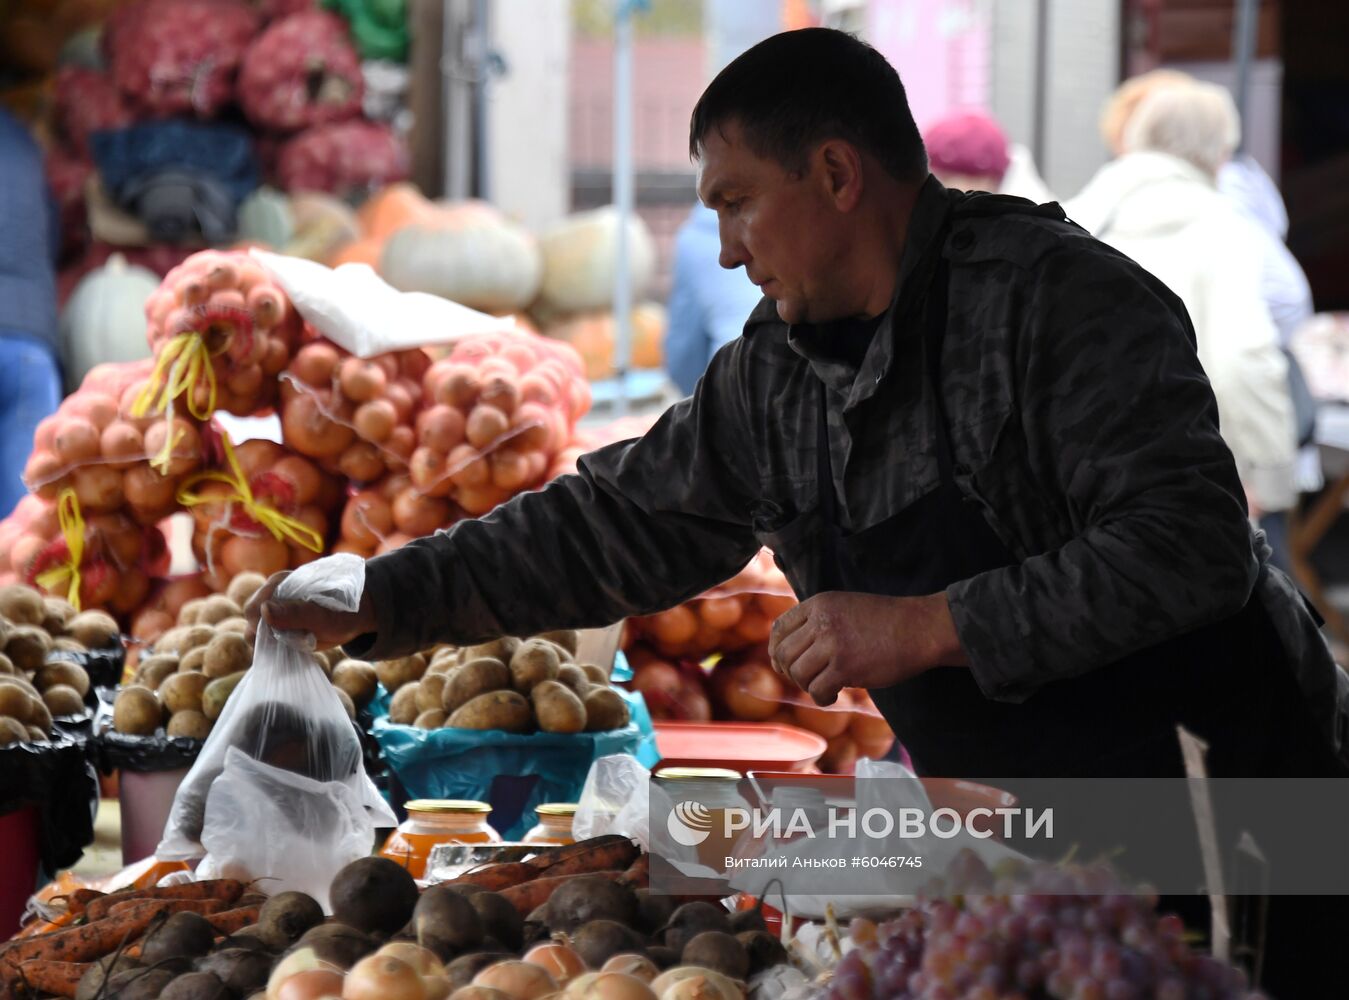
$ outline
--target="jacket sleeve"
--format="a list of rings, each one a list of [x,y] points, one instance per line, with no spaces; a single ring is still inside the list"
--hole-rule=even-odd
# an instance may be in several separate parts
[[[947,597],[976,681],[987,697],[1019,701],[1045,682],[1078,674],[1238,612],[1253,590],[1259,566],[1232,455],[1219,435],[1215,399],[1196,356],[1193,335],[1182,304],[1155,279],[1125,258],[1102,252],[1057,252],[1045,258],[1016,351],[1017,395],[1026,448],[1046,501],[1064,508],[1075,535],[1063,546],[949,586]]]
[[[747,410],[739,372],[740,343],[718,355],[693,397],[675,404],[644,437],[615,444],[581,457],[578,474],[559,478],[540,491],[520,495],[481,519],[466,521],[367,562],[367,582],[379,629],[347,647],[352,654],[382,660],[441,643],[470,643],[501,635],[523,636],[557,628],[604,626],[630,615],[651,613],[675,605],[736,574],[758,550],[748,512],[757,479],[752,455],[747,452]]]

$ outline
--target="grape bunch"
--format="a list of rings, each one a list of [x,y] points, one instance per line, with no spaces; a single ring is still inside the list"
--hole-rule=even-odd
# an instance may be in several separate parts
[[[1157,914],[1155,893],[1126,891],[1104,864],[1067,868],[1037,864],[994,875],[971,854],[960,859],[960,878],[947,884],[959,889],[923,897],[919,906],[887,922],[854,919],[849,931],[851,947],[836,967],[827,993],[830,1000],[1154,1000],[1264,1000],[1261,994],[1250,991],[1244,971],[1188,948],[1180,917]]]

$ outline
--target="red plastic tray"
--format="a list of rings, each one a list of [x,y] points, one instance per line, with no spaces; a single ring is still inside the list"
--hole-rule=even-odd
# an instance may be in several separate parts
[[[750,770],[805,772],[811,770],[827,747],[825,739],[809,731],[792,726],[762,723],[722,723],[656,722],[654,726],[657,746],[662,758],[655,768],[657,772],[665,767],[726,767],[744,773]]]
[[[1017,805],[1018,799],[1012,793],[979,783],[958,779],[925,777],[920,780],[934,808],[953,808],[963,817],[976,808],[1009,808]],[[776,788],[787,786],[818,789],[828,802],[851,802],[855,796],[855,780],[853,775],[809,774],[781,770],[773,771],[752,770],[746,776],[752,789],[761,802],[768,804]]]

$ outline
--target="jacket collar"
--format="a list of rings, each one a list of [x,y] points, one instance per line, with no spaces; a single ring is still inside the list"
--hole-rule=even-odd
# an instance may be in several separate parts
[[[829,388],[849,396],[844,408],[850,408],[871,397],[885,380],[893,361],[895,336],[906,334],[910,326],[902,320],[925,290],[925,280],[914,281],[915,273],[927,274],[920,266],[930,255],[942,252],[938,242],[956,196],[930,174],[920,190],[912,213],[899,269],[896,293],[885,313],[860,368],[855,370],[827,349],[827,340],[837,328],[833,323],[786,326],[777,315],[775,303],[765,298],[752,313],[746,326],[747,336],[757,324],[775,324],[786,329],[788,341],[793,350],[810,363],[813,371]]]

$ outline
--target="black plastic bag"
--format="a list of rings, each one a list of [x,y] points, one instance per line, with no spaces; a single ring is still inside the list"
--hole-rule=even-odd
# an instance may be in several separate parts
[[[7,814],[29,804],[37,806],[40,816],[40,853],[44,870],[51,873],[74,864],[94,838],[94,818],[99,792],[97,777],[88,757],[85,740],[71,737],[58,731],[49,741],[16,743],[0,748],[0,814]]]

